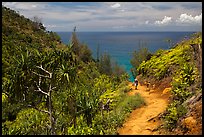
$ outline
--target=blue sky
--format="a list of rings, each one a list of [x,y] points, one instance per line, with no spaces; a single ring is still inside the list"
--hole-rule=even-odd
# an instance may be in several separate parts
[[[50,31],[72,31],[75,25],[77,27],[77,31],[202,31],[202,2],[3,2],[2,5],[3,5],[17,11],[22,15],[26,17],[31,19],[35,16],[39,17],[46,28]]]

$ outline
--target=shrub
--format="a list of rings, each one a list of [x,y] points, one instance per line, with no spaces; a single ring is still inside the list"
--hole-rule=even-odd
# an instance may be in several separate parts
[[[166,115],[164,115],[165,124],[166,128],[171,130],[176,127],[178,119],[184,115],[187,111],[186,107],[181,104],[188,99],[193,93],[188,90],[188,86],[189,87],[194,83],[197,73],[197,71],[194,66],[187,63],[186,63],[181,67],[182,68],[178,70],[173,78],[174,81],[172,83],[172,89],[171,91],[175,100],[167,107],[167,111]]]
[[[132,58],[130,61],[130,62],[133,67],[131,70],[133,77],[135,77],[139,74],[138,73],[136,70],[143,61],[146,61],[150,59],[152,55],[148,50],[147,48],[141,48],[137,51],[134,51],[132,54],[133,57]]]
[[[3,134],[16,135],[35,135],[39,134],[43,135],[43,134],[45,135],[49,133],[47,125],[49,124],[49,123],[48,115],[45,115],[45,114],[34,109],[26,109],[21,111],[20,111],[17,116],[16,120],[12,122],[8,121],[7,120],[4,124]]]
[[[146,61],[143,61],[137,69],[137,71],[145,77],[150,77],[150,76],[158,80],[160,80],[172,73],[173,73],[177,70],[175,69],[172,69],[170,68],[173,66],[176,68],[176,66],[183,66],[183,64],[189,60],[191,56],[190,53],[190,46],[188,45],[180,45],[173,49],[167,50],[168,51],[159,50],[152,56],[150,60]]]
[[[121,111],[130,112],[136,108],[141,106],[142,105],[146,103],[144,101],[140,94],[137,94],[133,96],[129,96],[127,95],[123,97],[125,98],[121,99],[124,101],[122,101],[117,105],[116,109],[117,113],[119,110],[119,112]]]
[[[192,92],[188,91],[188,87],[190,87],[195,81],[195,80],[197,73],[197,69],[192,65],[188,65],[190,64],[185,63],[181,69],[177,71],[174,77],[173,78],[172,87],[173,87],[171,91],[175,98],[182,101],[182,102],[186,100],[186,99],[192,95]]]
[[[170,104],[169,105],[167,109],[167,114],[163,117],[165,122],[165,127],[170,130],[171,130],[176,127],[176,122],[177,124],[178,119],[187,113],[187,108],[180,103],[182,102],[176,101],[175,101]]]

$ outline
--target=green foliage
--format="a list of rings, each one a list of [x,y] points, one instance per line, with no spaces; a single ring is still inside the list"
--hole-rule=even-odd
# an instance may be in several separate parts
[[[83,44],[80,46],[79,56],[80,60],[81,60],[86,63],[91,61],[92,59],[92,53],[90,49],[89,49],[87,45]]]
[[[84,44],[80,43],[80,42],[77,36],[76,31],[76,26],[74,29],[74,33],[73,31],[72,34],[70,42],[71,47],[74,53],[77,55],[78,59],[79,60],[84,62],[87,63],[93,60],[92,56],[92,52],[91,51],[85,43]]]
[[[191,64],[191,65],[187,63],[182,66],[180,70],[178,70],[173,78],[172,86],[173,88],[171,91],[173,95],[174,95],[176,99],[181,100],[182,102],[186,100],[188,97],[192,95],[192,92],[188,91],[188,89],[187,88],[191,86],[195,81],[196,78],[198,74],[196,67]]]
[[[170,130],[171,130],[177,126],[177,123],[178,119],[187,113],[187,109],[183,104],[183,102],[193,95],[193,93],[191,90],[190,92],[188,87],[189,87],[194,83],[197,73],[195,66],[185,63],[182,68],[178,70],[173,78],[174,81],[172,83],[172,89],[171,91],[173,95],[174,101],[167,107],[167,111],[165,115],[164,114],[165,127]]]
[[[9,48],[9,46],[14,45],[16,45],[11,48],[14,48],[12,51],[15,51],[15,48],[20,47],[19,46],[19,45],[27,47],[33,47],[41,49],[45,47],[48,48],[49,48],[53,45],[58,44],[60,44],[61,41],[57,35],[51,35],[54,33],[46,32],[45,31],[41,22],[39,23],[37,23],[39,26],[40,25],[39,29],[33,29],[36,28],[36,24],[36,23],[34,22],[29,19],[24,18],[24,16],[20,16],[19,14],[12,10],[8,8],[2,6],[2,34],[3,42],[7,42],[4,44],[8,46],[7,48]]]
[[[33,20],[34,28],[35,31],[41,30],[39,29],[45,30],[45,28],[42,23],[40,18],[36,16],[34,16]]]
[[[180,59],[181,61],[175,64],[180,64],[180,68],[179,66],[176,70],[174,70],[173,80],[171,84],[172,85],[172,89],[171,92],[173,96],[174,101],[168,106],[166,114],[164,115],[165,127],[170,130],[171,130],[177,126],[177,123],[179,119],[187,113],[187,107],[183,105],[186,100],[190,97],[196,93],[189,89],[197,81],[195,80],[199,78],[198,75],[198,70],[195,65],[195,62],[186,58],[191,57],[189,54],[182,54],[184,55],[182,56],[188,60],[184,60]],[[188,45],[185,44],[192,43],[197,43],[197,38],[200,38],[196,35],[195,39],[194,37],[187,41],[183,43],[181,43],[187,47]],[[179,47],[181,52],[183,49],[181,48],[183,47],[177,46],[176,49]]]
[[[109,54],[105,52],[103,55],[102,54],[99,62],[99,71],[104,74],[109,75],[113,74],[112,73],[111,63],[111,59]]]
[[[174,78],[173,76],[172,88],[171,93],[172,93],[174,98],[174,102],[173,102],[168,106],[166,115],[164,116],[165,124],[165,125],[167,129],[171,129],[175,128],[178,120],[181,116],[182,117],[185,113],[186,115],[187,109],[181,104],[185,101],[193,94],[192,92],[188,90],[188,86],[189,87],[194,83],[196,76],[197,75],[195,66],[191,64],[185,63],[175,74]]]
[[[140,97],[133,98],[126,100],[125,92],[129,91],[127,84],[128,75],[123,70],[117,63],[111,65],[111,60],[109,55],[101,56],[101,70],[97,63],[93,61],[90,51],[86,45],[81,45],[77,38],[76,34],[74,29],[72,40],[72,45],[65,46],[61,43],[58,35],[53,32],[47,32],[42,25],[41,21],[37,19],[33,22],[25,18],[9,8],[2,7],[2,83],[2,130],[4,135],[51,135],[51,121],[48,113],[51,113],[55,122],[52,126],[55,128],[56,134],[63,135],[75,134],[79,135],[86,134],[116,134],[117,127],[122,124],[127,112],[143,103]],[[102,104],[106,103],[110,98],[109,110],[102,110]],[[42,92],[50,93],[50,87],[52,87],[51,102],[46,94]],[[122,115],[115,112],[117,107]],[[121,105],[126,109],[120,108],[119,104],[125,100]],[[52,78],[47,77],[52,73]],[[43,92],[38,91],[39,87]],[[49,106],[51,104],[52,113]]]
[[[165,127],[170,130],[171,130],[177,126],[177,123],[180,118],[185,115],[187,111],[187,107],[182,104],[190,97],[195,94],[195,91],[191,89],[199,78],[198,69],[196,68],[195,61],[193,57],[194,54],[196,54],[192,49],[193,44],[201,44],[202,42],[202,33],[196,33],[189,39],[185,39],[187,40],[182,41],[168,50],[161,50],[161,49],[154,53],[150,60],[144,61],[141,63],[137,69],[142,78],[145,79],[145,78],[158,81],[163,79],[164,78],[168,77],[172,78],[172,82],[171,83],[172,87],[171,92],[173,96],[173,102],[168,106],[165,115],[164,113],[164,117]]]
[[[49,124],[48,121],[48,116],[43,113],[40,112],[34,109],[25,109],[21,111],[20,111],[17,116],[16,120],[12,122],[8,121],[3,124],[3,134],[12,135],[45,135],[49,133],[47,125]]]
[[[6,103],[8,100],[8,96],[4,93],[2,93],[2,103]]]
[[[70,39],[71,43],[73,52],[77,55],[81,54],[79,53],[80,51],[80,43],[77,36],[76,32],[76,28],[75,26],[73,33],[72,31],[71,41]]]
[[[133,57],[132,58],[130,62],[133,67],[131,70],[133,77],[136,77],[138,74],[138,72],[136,71],[140,64],[144,61],[146,61],[150,59],[152,55],[151,54],[148,50],[147,48],[141,48],[137,51],[135,50],[132,54]]]
[[[123,126],[122,125],[125,119],[128,115],[130,113],[135,109],[145,104],[144,100],[143,100],[139,94],[138,94],[134,96],[129,96],[122,94],[120,99],[117,103],[117,104],[107,117],[107,125],[108,125],[105,131],[105,134],[115,134],[118,132],[116,131],[117,127]]]
[[[143,61],[140,65],[137,70],[138,70],[139,74],[141,74],[146,77],[151,77],[160,80],[167,76],[168,76],[173,73],[174,73],[175,69],[180,66],[184,63],[190,60],[191,57],[190,52],[191,54],[190,46],[188,45],[179,45],[181,46],[177,46],[176,48],[165,51],[159,50],[161,51],[156,52],[156,54],[152,56],[150,60],[146,61]]]
[[[193,33],[192,35],[192,39],[190,40],[190,44],[202,44],[202,32],[197,32],[199,33]]]
[[[101,54],[101,57],[99,61],[98,63],[97,61],[99,71],[101,74],[105,74],[112,77],[116,84],[120,83],[125,80],[128,80],[129,76],[125,71],[125,69],[116,62],[117,61],[112,60],[109,54],[105,52],[102,56]]]
[[[164,115],[165,127],[170,130],[171,130],[176,127],[176,125],[178,121],[178,119],[187,113],[187,108],[180,103],[182,102],[176,101],[175,101],[170,104],[169,105],[167,109],[167,113],[168,114]]]
[[[118,66],[120,65],[116,62],[113,62],[111,63],[112,67],[112,76],[116,82],[117,81],[119,83],[122,81],[128,80],[129,76],[128,75],[125,71],[125,70],[122,66]]]
[[[124,100],[118,104],[116,108],[116,112],[120,112],[124,110],[124,111],[129,112],[130,112],[136,108],[143,104],[145,104],[143,98],[141,98],[140,94],[137,94],[133,96],[127,96],[123,98]]]
[[[109,98],[110,102],[109,109],[112,110],[113,110],[118,103],[122,101],[122,97],[123,98],[128,96],[126,96],[125,95],[126,92],[130,91],[130,87],[129,89],[127,81],[123,81],[121,84],[116,87],[110,85],[114,85],[110,79],[106,82],[108,83],[107,86],[109,85],[110,87],[105,89],[107,90],[100,96],[100,99],[104,105],[108,100]]]
[[[117,87],[113,87],[109,77],[105,76],[107,75],[103,75],[98,78],[95,79],[95,84],[94,88],[91,90],[95,89],[95,92],[92,93],[100,93],[100,98],[98,103],[102,101],[103,104],[105,104],[109,98],[110,100],[109,109],[110,110],[106,111],[103,110],[103,116],[101,113],[101,108],[97,110],[95,114],[93,113],[94,111],[93,110],[90,112],[92,117],[92,121],[90,126],[85,122],[83,121],[87,118],[85,116],[82,112],[81,114],[82,114],[79,118],[78,116],[78,121],[81,121],[81,124],[77,124],[77,126],[75,129],[73,126],[69,128],[68,134],[92,134],[96,135],[107,134],[116,134],[117,130],[116,132],[117,127],[121,126],[124,120],[128,114],[129,113],[134,109],[144,104],[144,101],[139,94],[132,97],[127,96],[124,92],[128,90],[129,91],[127,87],[126,82],[121,83],[121,85]],[[93,97],[89,92],[86,101],[84,101],[88,106],[84,108],[89,108],[96,109],[100,106],[96,107],[96,106],[92,107],[87,104],[93,104],[90,102]],[[85,96],[86,97],[85,93],[83,96],[79,96],[81,97]],[[94,103],[98,106],[100,104]],[[84,88],[83,91],[85,90]]]

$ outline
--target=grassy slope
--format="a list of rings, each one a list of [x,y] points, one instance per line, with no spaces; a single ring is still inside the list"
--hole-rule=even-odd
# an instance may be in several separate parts
[[[8,8],[2,6],[2,36],[3,42],[8,42],[8,40],[11,44],[20,45],[18,44],[22,45],[24,44],[27,46],[32,46],[36,48],[38,47],[39,48],[49,47],[52,45],[60,45],[61,43],[60,37],[55,34],[56,33],[46,31],[44,27],[43,27],[41,23],[37,25],[37,26],[40,26],[36,28],[36,23],[26,18],[22,15],[20,15],[15,11]]]
[[[3,78],[6,74],[7,70],[11,65],[15,64],[14,58],[21,58],[21,55],[22,51],[25,52],[33,50],[45,51],[50,49],[50,47],[55,46],[62,48],[66,46],[62,44],[59,36],[52,32],[48,32],[42,27],[38,29],[36,26],[35,22],[31,21],[31,20],[26,18],[22,15],[20,15],[15,11],[8,8],[2,6],[2,64],[3,70],[2,75],[3,73]]]
[[[202,89],[201,83],[202,83],[201,77],[202,71],[200,66],[202,59],[199,57],[202,57],[202,33],[196,33],[189,39],[181,42],[177,44],[174,48],[167,50],[159,50],[150,60],[142,62],[138,69],[140,75],[139,77],[142,83],[145,81],[149,81],[153,86],[156,82],[157,86],[167,79],[170,79],[168,85],[172,86],[171,94],[173,95],[172,102],[167,109],[166,114],[164,117],[164,120],[166,123],[165,127],[170,130],[174,134],[200,134],[202,129],[197,127],[195,131],[193,126],[189,127],[184,121],[193,113],[200,113],[192,118],[197,122],[197,124],[202,126],[202,124],[199,115],[201,112],[200,105],[197,110],[192,110],[192,106],[201,101],[199,97],[201,93]],[[194,103],[189,104],[190,100],[192,103],[192,98],[195,100],[196,97],[198,100],[194,101]]]
[[[202,36],[203,35],[200,34],[196,35],[192,38],[188,40],[182,42],[176,45],[176,47],[169,50],[158,50],[156,54],[148,61],[146,62],[144,61],[140,66],[138,69],[141,75],[147,78],[150,77],[154,79],[159,80],[163,79],[165,77],[170,76],[181,66],[185,63],[188,62],[193,62],[192,57],[193,59],[193,50],[191,46],[189,45],[197,44],[201,44],[202,42]]]
[[[27,51],[32,52],[33,49],[40,51],[45,51],[50,50],[52,46],[56,46],[59,48],[65,47],[65,45],[61,44],[60,40],[58,36],[51,32],[47,32],[43,27],[37,29],[35,23],[29,19],[28,19],[23,16],[21,16],[13,10],[2,6],[2,46],[3,52],[2,56],[3,70],[2,75],[3,73],[3,81],[2,88],[6,85],[10,78],[10,66],[17,66],[16,62],[13,58],[22,58],[21,54],[27,53]],[[126,92],[129,90],[126,84],[122,84],[118,87],[116,91],[112,91],[113,83],[109,83],[109,79],[107,83],[102,80],[101,82],[104,89],[104,94],[99,98],[105,102],[106,102],[108,98],[111,100],[110,107],[111,111],[106,113],[106,110],[102,120],[100,112],[94,119],[93,124],[96,123],[96,126],[92,128],[88,127],[85,123],[81,130],[80,126],[74,130],[70,128],[69,134],[82,134],[81,132],[91,129],[90,133],[85,132],[84,134],[90,134],[97,133],[101,130],[95,128],[100,127],[104,127],[105,134],[116,134],[116,127],[120,126],[127,115],[131,111],[135,108],[140,106],[140,105],[144,104],[144,100],[138,95],[133,97],[126,96],[124,92]],[[4,112],[7,107],[3,108],[4,116],[3,121],[12,124],[9,130],[19,130],[15,127],[20,127],[24,129],[18,134],[28,134],[29,132],[39,134],[43,134],[44,132],[40,130],[37,133],[35,130],[31,132],[32,128],[23,128],[27,125],[23,125],[23,121],[28,123],[33,122],[34,118],[30,116],[27,121],[25,120],[24,113],[28,113],[37,115],[39,113],[35,110],[27,109],[18,113],[18,111],[12,112],[12,115],[16,115],[16,121],[9,121],[6,119],[8,114]],[[4,93],[2,93],[2,103],[7,103],[8,99],[7,95]],[[118,114],[115,110],[121,111]],[[100,91],[102,88],[100,85],[99,87]],[[47,119],[41,119],[47,122]],[[16,104],[17,108],[19,104]],[[100,82],[100,78],[98,81]],[[100,121],[102,121],[100,125]],[[43,128],[40,129],[44,130]]]

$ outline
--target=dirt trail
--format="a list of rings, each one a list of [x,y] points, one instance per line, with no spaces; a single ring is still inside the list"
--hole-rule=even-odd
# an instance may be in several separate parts
[[[133,95],[136,93],[140,93],[140,95],[144,98],[146,102],[146,106],[142,106],[141,108],[138,108],[133,111],[132,112],[126,120],[126,121],[123,125],[118,131],[119,135],[147,135],[160,134],[156,131],[153,130],[156,129],[161,122],[156,116],[157,116],[161,113],[164,112],[168,104],[168,95],[162,94],[162,92],[159,92],[159,93],[153,90],[147,91],[147,90],[146,86],[141,86],[139,83],[137,91],[136,89],[135,91],[134,88],[132,85],[132,83],[129,83],[129,86],[134,90],[132,90],[127,94],[132,95]]]

